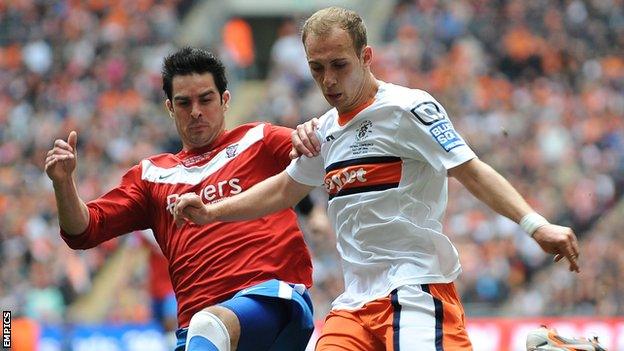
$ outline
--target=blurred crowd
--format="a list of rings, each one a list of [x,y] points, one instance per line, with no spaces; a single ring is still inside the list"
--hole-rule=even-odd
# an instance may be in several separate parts
[[[168,150],[175,151],[179,146],[174,126],[164,113],[160,71],[163,56],[174,49],[172,42],[180,21],[178,12],[183,1],[136,0],[100,1],[54,1],[21,0],[0,2],[0,263],[0,304],[5,309],[43,321],[59,322],[64,320],[66,310],[80,295],[90,291],[94,277],[117,245],[110,242],[95,250],[72,251],[60,240],[54,197],[50,183],[43,171],[45,156],[56,138],[66,138],[70,130],[78,130],[79,168],[77,174],[80,195],[86,200],[95,198],[117,184],[125,171],[143,157]],[[111,304],[107,318],[144,318],[147,307]],[[134,286],[147,288],[147,283],[136,282]]]
[[[483,206],[456,182],[450,181],[445,229],[458,248],[464,270],[457,284],[469,315],[496,314],[509,300],[517,304],[514,314],[624,314],[624,234],[624,215],[603,218],[615,209],[624,187],[624,0],[507,1],[483,0],[439,1],[399,1],[384,27],[381,43],[374,43],[374,74],[384,81],[427,90],[446,107],[454,124],[479,156],[507,177],[540,213],[550,220],[574,227],[582,242],[581,265],[583,273],[578,277],[556,269],[548,279],[535,273],[549,267],[551,260],[517,226]],[[79,169],[77,177],[83,199],[92,199],[118,183],[122,173],[142,158],[155,153],[178,151],[179,144],[174,125],[164,112],[160,72],[162,57],[174,49],[174,37],[188,1],[133,0],[45,1],[32,0],[0,1],[0,263],[0,305],[19,314],[50,322],[65,321],[66,308],[92,288],[93,279],[120,243],[111,243],[90,251],[70,251],[59,238],[52,185],[42,170],[45,154],[55,138],[66,138],[70,129],[78,130]],[[273,122],[291,127],[321,113],[328,107],[309,76],[296,20],[283,22],[273,47],[265,99],[258,114]],[[300,220],[314,257],[315,285],[312,291],[318,317],[323,316],[342,287],[334,236],[325,216],[325,194],[319,190],[311,194],[316,207]],[[126,304],[111,304],[105,319],[141,321],[150,318],[147,299],[118,298]],[[126,281],[139,296],[149,290],[147,279],[136,273]],[[120,245],[140,246],[130,238]]]

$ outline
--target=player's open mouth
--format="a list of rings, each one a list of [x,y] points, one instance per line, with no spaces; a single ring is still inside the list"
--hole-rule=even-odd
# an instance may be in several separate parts
[[[326,94],[327,98],[331,100],[335,100],[339,99],[342,95],[341,93],[336,93],[338,94]]]

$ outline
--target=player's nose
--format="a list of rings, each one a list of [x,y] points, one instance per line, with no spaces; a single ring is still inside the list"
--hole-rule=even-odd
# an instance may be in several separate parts
[[[196,119],[202,116],[202,114],[200,106],[198,102],[194,102],[196,103],[193,103],[191,111],[191,117],[195,119]]]
[[[323,84],[326,88],[330,88],[336,84],[336,76],[330,72],[327,72],[323,77]]]

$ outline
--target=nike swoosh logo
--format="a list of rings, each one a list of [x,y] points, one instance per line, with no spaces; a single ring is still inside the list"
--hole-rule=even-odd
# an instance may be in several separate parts
[[[161,180],[165,179],[173,175],[175,173],[169,173],[171,174],[164,175],[160,175],[158,179]]]
[[[246,289],[245,289],[240,292],[242,295],[250,293],[250,292],[262,289],[265,289],[262,287],[251,287]]]

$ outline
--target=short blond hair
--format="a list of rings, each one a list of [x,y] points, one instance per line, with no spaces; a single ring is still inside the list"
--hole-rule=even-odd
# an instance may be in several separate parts
[[[305,21],[302,30],[302,41],[305,47],[305,42],[308,35],[312,34],[321,36],[326,35],[333,29],[337,27],[346,31],[350,36],[352,40],[353,46],[358,56],[360,55],[361,51],[367,44],[367,39],[366,28],[362,19],[355,11],[335,6],[322,9],[316,12]]]

